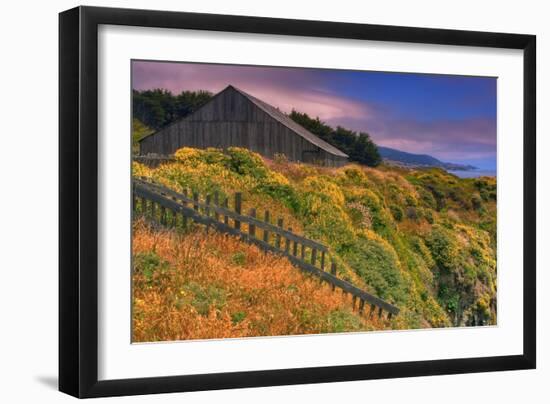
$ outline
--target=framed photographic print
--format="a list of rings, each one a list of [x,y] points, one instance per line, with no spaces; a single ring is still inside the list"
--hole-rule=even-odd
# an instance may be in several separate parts
[[[535,368],[535,36],[524,35],[156,11],[80,7],[60,13],[60,390],[77,397],[94,397]]]

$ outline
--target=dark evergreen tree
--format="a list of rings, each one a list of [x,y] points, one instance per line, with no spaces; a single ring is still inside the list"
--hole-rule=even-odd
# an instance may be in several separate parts
[[[136,90],[133,91],[133,116],[149,127],[157,130],[176,120],[185,117],[199,108],[211,99],[213,95],[206,91],[184,91],[177,95],[174,95],[169,91],[162,89],[140,91]]]
[[[312,118],[305,113],[301,113],[293,110],[289,116],[293,120],[311,132],[348,155],[351,161],[353,161],[370,166],[376,166],[380,164],[382,160],[376,145],[371,139],[369,134],[364,132],[358,133],[339,126],[335,129],[323,122],[318,118]]]

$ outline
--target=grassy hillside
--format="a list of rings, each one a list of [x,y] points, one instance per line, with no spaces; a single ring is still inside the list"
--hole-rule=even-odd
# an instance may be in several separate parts
[[[352,311],[351,298],[340,293],[333,293],[329,286],[303,274],[295,268],[284,258],[264,253],[256,247],[244,243],[233,237],[197,229],[191,232],[158,231],[150,228],[139,220],[134,224],[133,253],[133,341],[137,342],[303,334],[369,330],[384,328],[387,324],[375,317],[370,320]]]
[[[294,230],[329,245],[338,262],[339,276],[398,306],[402,312],[392,320],[391,327],[397,329],[496,323],[496,182],[494,178],[460,179],[439,169],[411,170],[387,167],[370,168],[351,164],[341,168],[327,168],[287,162],[283,157],[270,161],[243,149],[231,148],[225,153],[215,149],[203,150],[184,148],[175,153],[177,162],[150,169],[134,162],[134,174],[148,176],[176,190],[186,187],[205,195],[214,191],[230,196],[237,190],[242,191],[245,211],[247,206],[270,210],[273,217],[282,217]]]

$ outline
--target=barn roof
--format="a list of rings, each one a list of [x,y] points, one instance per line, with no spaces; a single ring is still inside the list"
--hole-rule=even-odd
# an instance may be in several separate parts
[[[311,143],[317,146],[327,152],[347,159],[348,155],[312,133],[305,128],[294,121],[288,116],[278,109],[263,101],[229,84],[222,92],[231,88],[243,95],[259,108],[276,120]]]
[[[228,85],[225,89],[216,94],[210,102],[224,92],[229,90],[233,90],[239,93],[274,119],[300,136],[328,153],[344,158],[348,158],[349,156],[327,142],[312,133],[302,126],[295,122],[289,117],[278,109],[263,101],[237,88],[232,85]],[[155,135],[168,127],[173,125],[182,120],[188,119],[198,111],[197,109],[194,113],[169,124],[163,128],[146,136],[138,141],[141,142],[147,138]]]

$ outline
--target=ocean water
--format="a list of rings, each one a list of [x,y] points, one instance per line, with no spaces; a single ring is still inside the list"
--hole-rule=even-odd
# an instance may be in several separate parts
[[[488,176],[495,177],[496,175],[496,170],[485,170],[479,169],[481,170],[470,170],[466,171],[458,170],[448,170],[448,172],[461,178],[475,178],[484,176]]]

